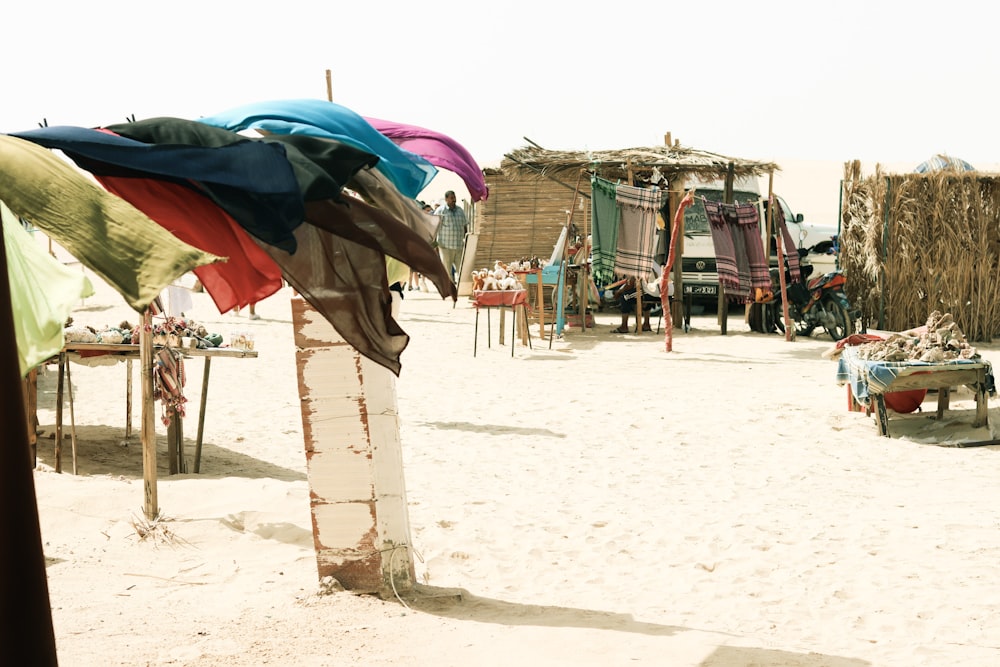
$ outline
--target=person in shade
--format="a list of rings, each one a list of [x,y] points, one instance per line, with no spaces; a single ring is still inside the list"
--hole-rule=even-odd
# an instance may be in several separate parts
[[[457,282],[458,278],[457,274],[461,269],[459,264],[468,228],[468,220],[463,209],[457,206],[455,192],[450,190],[445,193],[445,203],[434,212],[440,218],[436,240],[442,262],[452,279]]]
[[[652,312],[661,306],[660,285],[660,276],[662,269],[659,265],[654,263],[652,274],[649,279],[641,281],[642,303],[641,307],[643,315],[642,332],[651,331],[650,317]],[[621,281],[614,293],[615,302],[621,312],[621,323],[619,327],[612,329],[610,333],[629,333],[628,321],[631,314],[636,312],[636,279],[632,277]],[[671,280],[668,284],[668,295],[672,300],[673,294],[673,284]]]

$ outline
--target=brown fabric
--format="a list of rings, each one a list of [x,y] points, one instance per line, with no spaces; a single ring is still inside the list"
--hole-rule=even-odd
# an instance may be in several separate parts
[[[338,203],[332,200],[306,203],[306,215],[307,221],[335,235],[401,261],[411,269],[427,277],[436,287],[443,298],[457,299],[457,290],[435,249],[416,232],[386,212],[357,199],[345,198],[345,203]]]
[[[402,195],[385,175],[375,169],[362,169],[356,173],[348,186],[358,192],[370,203],[383,210],[397,220],[405,224],[420,235],[420,237],[431,243],[436,237],[439,220],[437,216],[426,213],[416,201]]]
[[[337,331],[342,337],[360,353],[398,375],[401,369],[400,356],[410,339],[391,316],[391,298],[386,276],[385,256],[381,252],[340,237],[306,221],[293,230],[298,249],[293,255],[256,239],[259,244],[279,265],[285,278]]]

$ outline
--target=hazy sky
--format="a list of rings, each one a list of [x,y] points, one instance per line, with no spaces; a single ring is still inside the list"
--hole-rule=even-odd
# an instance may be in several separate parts
[[[249,102],[297,98],[327,98],[326,69],[332,70],[333,100],[361,114],[427,127],[450,135],[468,148],[482,166],[493,165],[528,138],[549,149],[575,150],[660,145],[667,131],[687,146],[747,159],[918,162],[942,151],[973,162],[1000,162],[1000,135],[997,131],[1000,7],[991,3],[854,1],[826,2],[691,2],[607,3],[506,0],[499,2],[256,2],[67,2],[43,3],[15,0],[4,5],[0,80],[4,86],[0,131],[28,130],[46,118],[50,125],[96,126],[155,116],[195,118]]]

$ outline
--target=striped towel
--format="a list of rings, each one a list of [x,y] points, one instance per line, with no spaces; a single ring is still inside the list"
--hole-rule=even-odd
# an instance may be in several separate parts
[[[747,302],[751,297],[751,272],[746,249],[746,241],[738,220],[736,206],[731,204],[721,204],[721,210],[727,227],[733,239],[734,255],[737,266],[739,285],[738,289],[727,294],[732,301]]]
[[[594,279],[600,286],[614,281],[614,267],[620,217],[620,213],[616,200],[616,187],[614,183],[593,175],[591,181],[592,237],[593,271]]]
[[[618,185],[616,191],[616,201],[621,211],[614,267],[614,272],[620,276],[646,277],[652,270],[656,228],[656,216],[661,205],[661,196],[658,188],[641,188],[625,185]]]
[[[736,261],[732,235],[722,213],[722,204],[705,200],[704,207],[708,218],[715,251],[717,271],[720,284],[726,292],[739,292],[739,275]]]
[[[752,204],[745,204],[735,206],[738,224],[744,236],[746,253],[750,269],[751,288],[769,291],[771,288],[771,281],[769,273],[769,262],[764,250],[759,221],[759,214],[756,206]]]

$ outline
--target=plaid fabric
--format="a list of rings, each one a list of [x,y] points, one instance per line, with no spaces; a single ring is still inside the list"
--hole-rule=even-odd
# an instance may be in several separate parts
[[[743,234],[746,253],[750,271],[751,289],[771,290],[771,283],[768,258],[765,253],[760,230],[758,209],[753,203],[735,206],[738,225]]]
[[[620,213],[616,200],[616,185],[611,182],[592,175],[591,188],[593,273],[596,284],[603,285],[610,283],[614,280],[614,267],[620,217]]]
[[[781,232],[785,247],[784,255],[792,281],[801,281],[801,276],[799,258],[798,252],[796,244],[785,223],[785,215],[778,200],[775,198],[773,201],[775,207],[774,212],[774,218]]]
[[[641,188],[619,184],[616,189],[616,201],[621,211],[616,252],[614,264],[614,272],[621,276],[643,277],[652,272],[656,230],[656,218],[661,202],[660,192],[658,188]]]
[[[458,204],[452,209],[443,204],[436,212],[440,222],[438,226],[437,239],[439,246],[448,249],[459,249],[463,247],[468,223],[464,210]]]
[[[717,271],[720,285],[727,292],[739,292],[739,275],[736,261],[732,235],[722,213],[722,204],[704,200],[704,206],[708,218],[716,256]]]
[[[728,294],[732,301],[747,302],[751,295],[751,275],[749,262],[747,257],[745,237],[738,221],[735,205],[727,204],[721,204],[722,214],[733,240],[734,256],[737,264],[739,283],[738,289]]]

